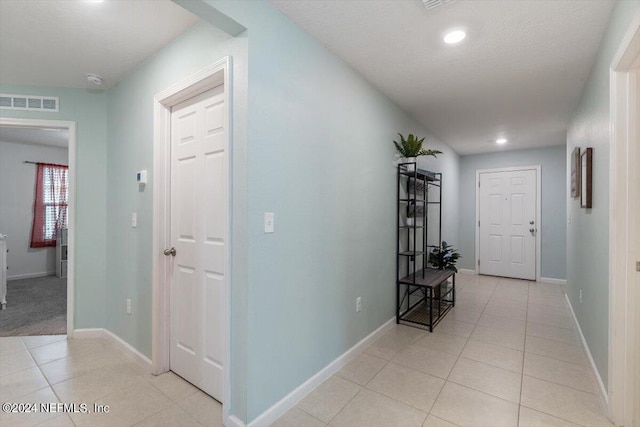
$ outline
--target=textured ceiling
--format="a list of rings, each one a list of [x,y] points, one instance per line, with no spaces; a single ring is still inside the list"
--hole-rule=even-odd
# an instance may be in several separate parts
[[[27,84],[68,87],[95,87],[86,81],[85,74],[96,73],[105,78],[104,89],[110,87],[128,74],[139,64],[198,22],[198,18],[168,0],[108,0],[101,2],[87,0],[65,1],[25,0],[0,0],[0,81],[4,83]]]
[[[614,3],[610,1],[544,0],[455,1],[431,10],[425,10],[421,0],[313,0],[271,0],[272,4],[358,71],[369,81],[459,153],[465,154],[565,144],[567,126],[593,62]],[[444,30],[461,25],[467,29],[467,37],[460,45],[450,46],[441,42]],[[497,146],[493,141],[502,134],[510,140],[508,144]]]
[[[0,142],[10,142],[37,145],[42,145],[63,148],[68,148],[68,130],[58,129],[40,129],[30,128],[8,127],[0,127]]]

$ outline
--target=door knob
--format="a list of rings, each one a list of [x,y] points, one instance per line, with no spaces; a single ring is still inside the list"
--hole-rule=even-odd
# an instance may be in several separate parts
[[[176,250],[173,246],[171,249],[165,249],[163,253],[164,253],[165,256],[176,256]]]
[[[536,231],[535,230],[534,228],[530,228],[529,230],[532,234]],[[166,250],[165,253],[166,255]]]
[[[530,221],[529,224],[532,225],[534,224],[534,221]]]

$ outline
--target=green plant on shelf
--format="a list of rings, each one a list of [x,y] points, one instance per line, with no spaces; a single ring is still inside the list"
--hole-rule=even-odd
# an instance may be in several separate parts
[[[420,156],[430,156],[437,157],[437,154],[441,154],[441,151],[437,150],[426,149],[422,147],[425,138],[419,138],[410,133],[406,138],[399,132],[400,142],[394,140],[393,142],[400,156],[407,158],[412,158]]]
[[[446,241],[442,241],[440,246],[434,248],[429,254],[429,264],[441,270],[451,270],[457,272],[457,269],[455,265],[457,261],[461,256],[452,246],[448,245]]]

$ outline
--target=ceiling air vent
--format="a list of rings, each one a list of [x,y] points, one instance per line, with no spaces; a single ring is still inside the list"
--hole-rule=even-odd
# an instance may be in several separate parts
[[[40,111],[59,112],[59,97],[22,95],[0,94],[0,109],[31,111]]]
[[[433,9],[437,7],[441,6],[444,4],[452,2],[454,0],[422,0],[423,3],[426,9]]]

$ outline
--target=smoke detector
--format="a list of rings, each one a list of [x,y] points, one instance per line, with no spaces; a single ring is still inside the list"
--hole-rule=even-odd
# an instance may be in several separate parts
[[[104,78],[99,75],[91,73],[90,74],[86,74],[86,78],[88,82],[98,86],[103,84],[104,80]]]

